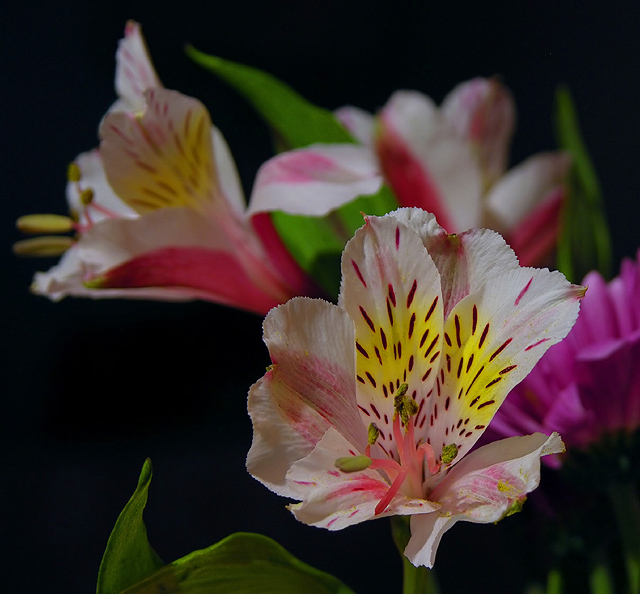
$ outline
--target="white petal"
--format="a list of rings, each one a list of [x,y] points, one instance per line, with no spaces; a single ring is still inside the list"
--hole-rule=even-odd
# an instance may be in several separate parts
[[[435,560],[436,552],[443,534],[455,524],[461,518],[445,513],[440,513],[436,511],[432,513],[414,515],[411,519],[411,537],[405,549],[404,554],[411,562],[415,567],[425,566],[429,568],[433,567]]]
[[[116,57],[116,72],[115,81],[116,91],[122,100],[113,105],[110,111],[118,111],[135,112],[143,110],[145,106],[144,93],[147,89],[162,86],[151,61],[147,47],[139,24],[130,20],[126,25],[124,38],[119,41]]]
[[[486,207],[490,213],[490,217],[496,221],[500,229],[511,229],[519,223],[559,187],[564,184],[571,162],[571,158],[567,153],[555,152],[537,154],[513,168],[494,185],[486,198]]]
[[[323,216],[362,195],[369,195],[378,191],[382,183],[376,160],[372,152],[364,147],[348,144],[317,144],[306,148],[289,151],[276,156],[263,164],[258,172],[250,201],[249,214],[267,211],[279,210],[291,213],[315,216]]]
[[[458,232],[479,224],[481,215],[481,204],[482,188],[481,173],[468,144],[453,132],[435,105],[428,97],[417,92],[397,91],[390,99],[380,114],[381,129],[378,143],[383,169],[395,191],[398,184],[393,181],[396,176],[403,180],[403,171],[392,173],[395,164],[384,156],[384,145],[403,147],[416,161],[424,176],[436,188],[443,212],[441,223],[451,232]],[[406,206],[425,206],[398,195],[400,203]]]
[[[335,117],[339,120],[355,139],[365,146],[371,149],[373,148],[374,128],[375,121],[373,115],[359,108],[352,106],[345,106],[338,109],[334,112]]]
[[[284,475],[293,462],[307,455],[331,425],[358,447],[364,448],[367,438],[365,428],[358,415],[355,398],[355,382],[353,324],[343,310],[324,301],[305,298],[296,298],[270,312],[264,321],[264,337],[274,366],[250,392],[249,411],[254,423],[254,441],[248,459],[249,471],[274,490],[284,489]]]

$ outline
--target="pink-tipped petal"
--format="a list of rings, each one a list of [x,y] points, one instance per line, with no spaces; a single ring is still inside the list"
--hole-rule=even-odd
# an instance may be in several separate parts
[[[359,108],[352,106],[345,106],[338,109],[334,112],[335,116],[357,141],[372,150],[374,142],[374,132],[375,120],[373,115]]]
[[[521,504],[527,494],[538,486],[540,475],[540,456],[562,452],[565,448],[557,432],[549,436],[540,433],[522,437],[511,438],[492,443],[469,454],[452,470],[429,497],[443,505],[441,509],[431,514],[412,517],[412,535],[404,553],[414,565],[433,567],[438,544],[443,533],[459,520],[480,523],[497,522],[512,511],[514,506]]]
[[[133,21],[127,21],[124,38],[120,40],[116,54],[116,68],[115,83],[116,91],[120,99],[109,111],[118,111],[135,112],[144,109],[145,103],[144,94],[147,89],[162,86],[153,65],[139,24]]]
[[[324,145],[317,144],[306,148],[289,151],[276,156],[262,165],[257,175],[248,210],[249,214],[278,210],[296,214],[315,216],[323,216],[360,196],[373,194],[381,188],[382,180],[375,159],[371,152],[364,147],[346,144]]]
[[[459,85],[452,90],[443,101],[441,109],[446,120],[459,137],[468,141],[475,149],[478,160],[483,173],[485,184],[489,185],[503,175],[508,163],[509,147],[515,124],[515,106],[511,94],[498,80],[476,78]]]
[[[383,172],[402,206],[415,206],[435,214],[441,225],[451,232],[461,231],[477,223],[480,218],[482,187],[481,175],[468,144],[453,133],[440,112],[429,98],[417,92],[398,91],[391,98],[380,113],[380,129],[376,144]]]

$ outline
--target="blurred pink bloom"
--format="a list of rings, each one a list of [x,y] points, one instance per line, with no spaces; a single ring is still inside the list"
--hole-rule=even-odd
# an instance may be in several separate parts
[[[361,144],[357,145],[315,145],[281,154],[266,162],[259,172],[250,203],[250,212],[277,210],[283,204],[295,203],[296,209],[304,214],[323,215],[358,196],[375,193],[384,180],[392,188],[401,206],[415,206],[435,214],[441,225],[451,233],[475,227],[489,227],[502,233],[525,265],[546,263],[555,246],[560,208],[565,192],[564,183],[570,160],[566,153],[553,152],[535,155],[507,172],[509,148],[515,120],[515,107],[510,93],[496,80],[477,78],[457,86],[438,108],[429,97],[415,91],[396,91],[376,118],[354,106],[337,110],[337,117]]]
[[[151,63],[139,25],[129,21],[117,52],[116,87],[119,97],[104,118],[100,127],[101,148],[80,155],[72,166],[67,194],[70,208],[77,221],[78,240],[49,272],[36,274],[32,289],[55,300],[66,296],[148,298],[166,300],[203,299],[262,313],[295,295],[319,293],[315,285],[297,265],[279,239],[267,215],[249,217],[235,165],[221,132],[212,125],[206,108],[197,100],[163,88]]]
[[[381,217],[368,217],[365,224],[346,245],[342,260],[342,284],[338,306],[316,299],[296,298],[268,313],[264,323],[264,336],[273,364],[265,376],[251,387],[248,406],[255,434],[246,462],[249,472],[277,494],[301,501],[289,507],[299,521],[333,530],[382,516],[411,515],[411,538],[404,553],[414,565],[432,566],[440,538],[456,521],[495,522],[519,509],[527,493],[538,486],[540,457],[564,449],[559,434],[536,434],[499,441],[469,453],[512,388],[522,380],[548,348],[563,338],[573,325],[584,289],[570,284],[559,272],[520,267],[514,254],[495,231],[473,230],[449,236],[431,214],[407,207]]]
[[[577,322],[565,340],[550,349],[526,378],[511,393],[492,423],[486,437],[496,438],[534,431],[560,431],[568,449],[583,449],[599,441],[605,435],[621,432],[634,433],[640,425],[640,250],[636,261],[628,260],[623,261],[619,276],[607,284],[598,272],[590,272],[582,283],[588,287]],[[556,465],[561,462],[556,456],[546,460]]]

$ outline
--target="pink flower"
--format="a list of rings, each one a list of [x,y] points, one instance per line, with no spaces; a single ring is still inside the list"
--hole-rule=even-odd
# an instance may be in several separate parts
[[[435,214],[439,222],[450,232],[459,232],[472,227],[489,227],[501,232],[513,247],[524,266],[547,262],[555,246],[558,230],[558,219],[564,192],[564,181],[570,161],[565,153],[548,153],[536,155],[507,172],[508,150],[514,126],[515,109],[511,94],[495,80],[474,79],[455,87],[439,109],[429,97],[413,91],[396,91],[375,119],[364,111],[351,107],[339,109],[337,115],[361,145],[317,145],[281,154],[264,164],[257,178],[250,204],[250,212],[276,210],[283,204],[293,204],[301,214],[323,215],[358,196],[376,192],[384,180],[392,188],[401,206],[416,206]],[[301,205],[300,196],[307,198]]]
[[[606,435],[635,432],[640,426],[640,269],[638,261],[624,260],[620,275],[607,284],[598,272],[589,272],[582,284],[589,286],[577,322],[565,340],[549,350],[523,382],[514,389],[492,423],[489,433],[494,438],[518,434],[524,431],[560,431],[569,449],[583,449],[598,442]],[[561,462],[556,456],[547,461],[557,465]]]
[[[138,24],[129,21],[117,52],[116,88],[120,97],[100,123],[101,148],[81,155],[71,167],[67,195],[79,237],[55,268],[35,275],[33,291],[57,299],[67,296],[149,298],[166,300],[203,299],[262,313],[295,295],[319,293],[315,285],[297,265],[279,239],[267,215],[248,216],[236,168],[221,131],[212,126],[207,110],[199,101],[162,87],[150,60]]]
[[[575,321],[583,288],[569,284],[560,273],[520,267],[514,254],[497,233],[486,230],[473,230],[450,236],[436,223],[434,215],[406,207],[382,217],[370,217],[345,248],[342,260],[342,283],[339,304],[299,297],[269,312],[264,323],[264,336],[273,364],[264,377],[251,388],[248,406],[255,434],[247,460],[248,471],[277,494],[301,501],[289,507],[301,522],[334,530],[384,515],[411,515],[411,538],[404,553],[414,565],[432,566],[440,538],[456,521],[494,522],[518,510],[527,494],[538,485],[540,457],[564,449],[558,434],[536,434],[499,441],[469,453],[512,388],[523,378],[547,349],[565,336]]]

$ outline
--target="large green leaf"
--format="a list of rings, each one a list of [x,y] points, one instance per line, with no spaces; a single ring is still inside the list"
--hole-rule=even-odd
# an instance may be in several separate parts
[[[339,580],[300,561],[273,540],[259,534],[237,533],[208,548],[194,552],[168,565],[127,590],[122,594],[333,594],[354,594],[351,590]]]
[[[599,270],[606,278],[611,276],[611,239],[602,201],[600,186],[592,163],[581,135],[576,111],[569,90],[565,87],[558,87],[556,94],[556,133],[559,146],[572,154],[573,162],[569,180],[568,195],[563,208],[557,260],[558,267],[572,282],[580,282],[587,272],[594,269]]]
[[[271,75],[253,67],[205,54],[192,47],[187,47],[187,54],[196,62],[216,74],[249,101],[274,132],[276,151],[304,147],[314,143],[344,143],[353,142],[351,135],[329,111],[310,103],[284,82]],[[342,207],[327,217],[317,218],[278,212],[270,213],[275,227],[286,246],[303,270],[310,274],[331,295],[337,295],[340,283],[340,259],[345,243],[363,223],[362,213],[373,215],[381,215],[397,208],[398,204],[390,190],[384,186],[377,194],[361,197]]]
[[[126,588],[152,574],[165,565],[149,544],[145,525],[143,521],[143,512],[147,502],[149,485],[152,477],[152,467],[151,462],[148,458],[143,466],[135,492],[120,514],[108,541],[99,570],[96,590],[97,594],[119,594]]]
[[[246,98],[261,115],[274,131],[282,149],[299,148],[316,142],[335,143],[353,142],[352,137],[329,111],[314,105],[302,97],[289,86],[275,77],[259,69],[203,53],[188,45],[186,52],[195,62],[213,72]]]

